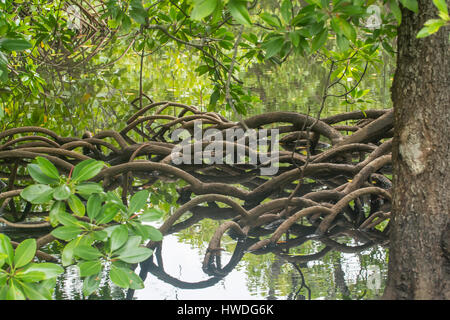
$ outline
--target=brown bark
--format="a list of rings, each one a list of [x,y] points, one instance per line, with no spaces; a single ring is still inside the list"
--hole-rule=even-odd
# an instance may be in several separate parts
[[[388,282],[384,295],[385,299],[450,299],[450,258],[448,247],[450,232],[449,206],[450,196],[450,172],[448,167],[450,156],[450,48],[448,38],[449,28],[442,28],[438,33],[423,39],[417,39],[416,35],[428,19],[436,18],[438,13],[431,0],[419,0],[419,14],[402,8],[402,23],[398,30],[398,47],[397,68],[392,89],[392,95],[394,106],[394,121],[393,156],[394,182],[393,216],[389,259]]]

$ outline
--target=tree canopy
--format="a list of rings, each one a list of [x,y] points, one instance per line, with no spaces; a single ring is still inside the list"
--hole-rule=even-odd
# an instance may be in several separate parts
[[[396,29],[401,20],[400,6],[404,6],[413,11],[418,11],[417,0],[365,1],[361,0],[257,1],[232,0],[156,1],[46,1],[42,0],[24,1],[7,1],[1,2],[0,27],[0,73],[2,106],[0,116],[4,129],[14,123],[51,125],[53,115],[68,119],[67,113],[76,106],[83,109],[83,104],[94,96],[97,101],[82,113],[87,118],[99,103],[120,104],[128,101],[128,92],[118,98],[111,94],[118,85],[129,77],[123,69],[112,69],[126,54],[133,53],[135,64],[142,64],[143,58],[170,48],[187,50],[193,59],[192,67],[199,76],[208,77],[209,89],[206,93],[208,111],[224,108],[246,115],[257,97],[246,89],[241,77],[242,72],[254,63],[269,63],[280,64],[299,55],[323,62],[330,71],[328,96],[337,96],[352,100],[365,95],[364,90],[358,90],[357,86],[367,69],[379,64],[384,53],[395,54]],[[435,32],[442,26],[449,23],[448,9],[444,0],[433,0],[440,13],[425,24],[418,37],[426,36]],[[141,65],[139,87],[130,92],[139,106],[146,101],[145,90],[142,85],[142,69]],[[175,69],[180,58],[175,58],[171,66]],[[115,73],[114,79],[108,78],[111,72]]]

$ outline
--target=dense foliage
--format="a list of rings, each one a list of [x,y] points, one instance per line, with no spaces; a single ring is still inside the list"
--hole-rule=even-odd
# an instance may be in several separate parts
[[[170,93],[177,89],[190,92],[189,96],[199,105],[204,105],[210,110],[226,109],[244,114],[259,100],[242,80],[242,71],[256,63],[282,63],[293,59],[297,56],[312,57],[332,68],[331,81],[339,81],[339,86],[334,86],[332,94],[347,98],[349,104],[364,96],[368,92],[355,86],[367,68],[377,72],[384,50],[394,55],[396,27],[401,21],[399,6],[403,5],[412,10],[417,10],[417,0],[364,1],[360,0],[306,1],[223,1],[219,0],[189,1],[95,1],[91,4],[79,4],[75,1],[8,1],[1,2],[0,29],[1,46],[0,57],[1,102],[0,117],[3,129],[17,125],[40,125],[78,134],[85,128],[95,129],[120,125],[127,116],[130,102],[136,107],[158,97],[164,88]],[[448,11],[444,0],[434,0],[440,16],[428,22],[419,36],[425,36],[434,32],[449,21]],[[187,71],[191,79],[184,85],[174,83],[180,81],[179,73]],[[159,71],[163,77],[153,77],[153,82],[146,80]],[[101,120],[100,114],[107,114],[108,124]],[[160,91],[154,88],[162,83],[166,83]],[[185,60],[177,54],[184,51]],[[82,122],[74,124],[74,116]],[[127,57],[126,64],[121,64],[123,57]],[[60,119],[67,123],[62,127]]]

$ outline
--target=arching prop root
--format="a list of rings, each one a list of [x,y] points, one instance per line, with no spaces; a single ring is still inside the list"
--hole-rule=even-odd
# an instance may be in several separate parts
[[[286,250],[311,240],[323,241],[327,248],[342,250],[354,250],[336,241],[342,234],[353,238],[364,246],[387,242],[390,214],[392,110],[372,110],[349,112],[318,120],[296,112],[271,112],[243,119],[249,131],[245,132],[240,124],[229,120],[217,113],[200,111],[195,107],[173,102],[164,101],[146,105],[129,119],[126,127],[119,132],[108,130],[81,138],[60,136],[50,130],[39,127],[28,127],[9,129],[0,133],[0,222],[7,226],[30,229],[37,226],[28,222],[31,216],[44,218],[48,213],[44,207],[31,205],[20,199],[19,192],[31,181],[25,166],[38,156],[47,157],[62,174],[68,175],[73,166],[86,159],[101,160],[108,164],[92,181],[101,182],[106,190],[120,190],[124,202],[139,189],[146,188],[158,194],[158,182],[182,182],[183,186],[177,189],[179,208],[166,218],[159,230],[164,234],[176,232],[206,218],[222,220],[211,239],[203,263],[204,271],[214,275],[224,274],[220,259],[222,238],[227,234],[239,242],[250,240],[245,250],[256,254],[271,251],[286,255]],[[45,231],[39,244],[43,245],[52,240]],[[194,138],[183,140],[178,139],[180,131]],[[50,227],[46,221],[37,221],[44,227]],[[148,247],[157,247],[158,243],[149,243]],[[313,125],[310,131],[304,128]]]

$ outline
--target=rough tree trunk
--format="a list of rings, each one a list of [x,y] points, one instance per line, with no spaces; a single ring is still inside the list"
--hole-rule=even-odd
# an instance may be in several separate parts
[[[392,97],[394,105],[394,138],[393,149],[394,183],[393,220],[391,236],[387,287],[384,294],[384,299],[450,299],[450,172],[449,168],[450,152],[450,61],[449,28],[441,29],[438,33],[423,39],[416,39],[416,35],[427,19],[436,18],[438,14],[431,0],[419,0],[419,14],[403,9],[402,22],[398,30],[398,53],[397,68],[392,89]]]

